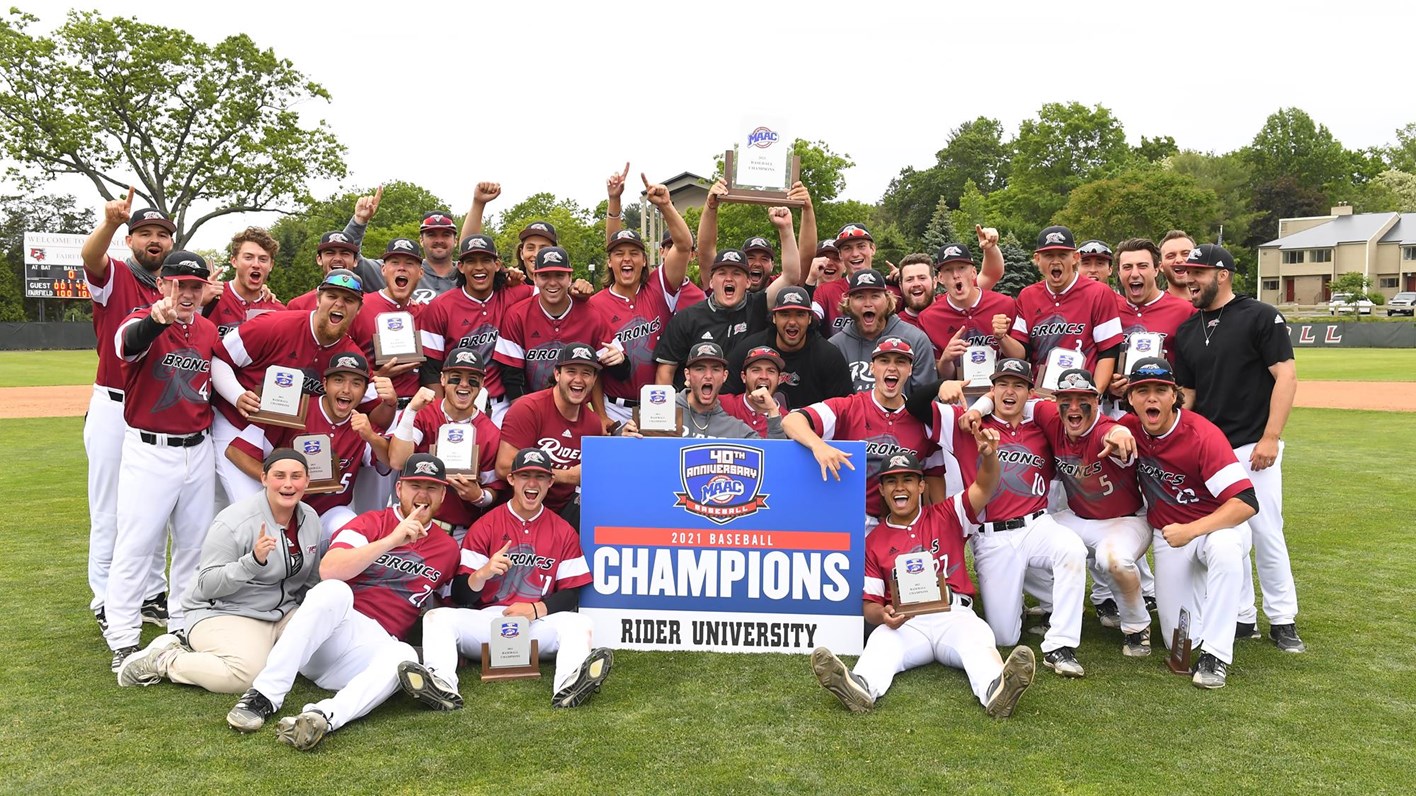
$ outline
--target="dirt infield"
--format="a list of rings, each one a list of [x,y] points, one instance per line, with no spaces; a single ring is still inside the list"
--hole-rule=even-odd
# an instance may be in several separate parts
[[[1300,407],[1416,412],[1416,384],[1396,382],[1372,382],[1300,381],[1295,404]],[[86,411],[91,394],[91,385],[71,386],[0,388],[0,419],[82,416]]]

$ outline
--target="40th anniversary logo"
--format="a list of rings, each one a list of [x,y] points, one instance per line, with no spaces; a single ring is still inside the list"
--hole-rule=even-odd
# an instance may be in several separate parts
[[[683,448],[680,452],[680,475],[684,491],[675,493],[677,500],[675,504],[691,514],[703,517],[714,523],[721,525],[768,508],[766,501],[769,495],[759,493],[764,477],[764,452],[760,449],[742,445],[720,444],[707,444]]]

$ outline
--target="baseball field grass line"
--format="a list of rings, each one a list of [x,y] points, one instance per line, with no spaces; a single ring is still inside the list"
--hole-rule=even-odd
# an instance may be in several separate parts
[[[97,354],[91,350],[70,351],[0,351],[0,387],[58,386],[92,384],[96,370]]]
[[[273,729],[241,737],[222,720],[236,698],[165,683],[149,688],[119,689],[107,669],[108,654],[86,610],[84,465],[78,419],[0,421],[0,490],[7,508],[0,517],[0,605],[6,618],[0,646],[0,760],[16,792],[211,792],[215,791],[288,792],[292,783],[350,793],[605,791],[630,794],[691,790],[704,794],[774,791],[836,793],[966,791],[970,793],[1155,791],[1259,793],[1298,788],[1315,793],[1403,792],[1416,756],[1400,728],[1416,726],[1416,640],[1409,617],[1416,536],[1406,532],[1410,490],[1403,469],[1416,415],[1297,409],[1290,426],[1285,466],[1289,539],[1301,603],[1299,626],[1311,652],[1287,657],[1266,641],[1240,641],[1228,688],[1204,693],[1163,669],[1160,648],[1148,660],[1122,658],[1119,631],[1100,628],[1088,611],[1079,653],[1087,678],[1067,682],[1043,669],[1011,720],[999,723],[984,716],[962,672],[935,665],[903,673],[872,715],[851,716],[814,682],[806,656],[620,653],[604,690],[578,710],[551,710],[548,662],[542,680],[481,684],[473,667],[460,672],[467,709],[450,714],[425,711],[400,694],[305,754],[277,744]],[[324,693],[302,679],[279,714],[289,716]]]
[[[1416,381],[1416,349],[1325,349],[1301,348],[1294,351],[1300,381],[1396,381],[1403,382]]]

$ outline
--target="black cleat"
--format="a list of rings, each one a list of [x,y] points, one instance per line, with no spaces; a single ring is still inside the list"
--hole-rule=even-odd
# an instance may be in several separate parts
[[[1114,599],[1108,598],[1101,603],[1095,606],[1098,620],[1103,627],[1112,628],[1119,628],[1121,624],[1119,609]]]
[[[602,647],[594,649],[582,664],[574,681],[553,696],[552,707],[569,708],[577,707],[598,691],[609,673],[613,663],[613,653],[610,649]]]
[[[1217,689],[1225,686],[1227,678],[1227,665],[1211,654],[1203,653],[1197,662],[1191,682],[1197,687],[1205,689]]]
[[[1075,655],[1075,649],[1068,647],[1060,647],[1044,654],[1044,665],[1051,669],[1060,676],[1071,678],[1080,678],[1084,676],[1084,670]]]
[[[267,698],[257,690],[252,688],[245,693],[227,715],[228,724],[234,729],[244,733],[255,732],[263,726],[266,719],[275,713],[275,708]]]
[[[1144,603],[1148,612],[1153,614],[1158,612],[1157,602],[1155,597],[1150,595],[1145,595],[1143,598]]]
[[[1257,639],[1262,638],[1255,623],[1238,622],[1236,625],[1235,640]]]
[[[102,606],[92,612],[95,619],[102,633],[106,633],[108,626],[106,618],[105,610]]]
[[[850,671],[830,650],[824,647],[817,647],[811,655],[812,670],[821,686],[833,695],[847,708],[854,713],[864,713],[873,709],[875,700],[863,678]]]
[[[111,671],[116,674],[120,669],[127,658],[139,651],[139,647],[135,645],[133,646],[124,647],[114,651],[111,661]]]
[[[1131,657],[1148,657],[1151,653],[1150,628],[1134,633],[1124,634],[1122,651],[1124,656]]]
[[[1001,674],[989,688],[987,701],[985,706],[986,714],[997,719],[1010,718],[1020,697],[1033,681],[1036,667],[1034,654],[1030,648],[1020,644],[1013,649],[1005,662]]]
[[[167,594],[164,592],[143,602],[140,608],[141,619],[145,623],[155,625],[166,629],[169,618],[167,606]]]
[[[1295,624],[1290,623],[1281,625],[1274,625],[1270,627],[1269,635],[1281,651],[1288,653],[1302,653],[1306,651],[1306,646],[1297,633]]]
[[[460,710],[464,705],[462,696],[435,673],[420,663],[413,661],[403,661],[398,666],[398,679],[404,691],[420,703],[434,710]]]

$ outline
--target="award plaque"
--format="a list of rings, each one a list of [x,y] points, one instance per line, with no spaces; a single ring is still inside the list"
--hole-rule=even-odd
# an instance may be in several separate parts
[[[477,475],[478,449],[476,442],[476,429],[469,423],[448,423],[440,426],[433,453],[443,461],[447,474]]]
[[[798,207],[803,206],[803,202],[788,199],[788,191],[799,178],[800,160],[793,152],[793,141],[778,131],[777,126],[760,119],[743,121],[738,141],[724,154],[724,179],[729,192],[719,198],[721,202]]]
[[[396,357],[400,363],[425,362],[420,336],[416,328],[412,313],[405,311],[379,313],[375,318],[375,329],[373,338],[374,350],[374,364],[381,367],[390,359]]]
[[[1061,374],[1067,370],[1085,367],[1085,356],[1082,352],[1072,349],[1057,347],[1049,351],[1038,378],[1037,387],[1037,392],[1044,395],[1051,395],[1056,389]]]
[[[259,411],[251,414],[249,419],[265,425],[304,430],[309,397],[303,392],[304,372],[298,369],[280,366],[269,366],[266,371],[260,395]]]
[[[946,582],[945,569],[931,553],[922,551],[897,556],[892,572],[891,602],[897,614],[908,616],[949,611],[951,606],[951,594]]]
[[[1179,675],[1188,676],[1192,675],[1191,660],[1190,613],[1183,607],[1179,611],[1178,624],[1173,632],[1170,647],[1170,654],[1166,662],[1171,672]]]
[[[540,678],[538,642],[530,638],[528,619],[520,616],[499,616],[491,620],[490,642],[482,644],[482,657],[481,680]]]
[[[639,433],[647,437],[683,437],[683,409],[676,404],[676,395],[672,387],[667,385],[644,385],[641,389],[639,406],[634,409],[634,421]]]
[[[1129,335],[1118,373],[1125,374],[1129,373],[1130,365],[1140,359],[1150,357],[1163,357],[1164,334],[1149,332],[1134,332]]]
[[[992,385],[991,378],[996,366],[997,351],[989,346],[974,345],[968,347],[960,359],[959,378],[963,380],[965,397],[970,403],[991,390]]]
[[[306,489],[306,494],[327,494],[340,492],[344,487],[340,480],[340,474],[335,461],[331,436],[323,433],[296,435],[290,446],[305,456],[308,465],[309,483]]]

